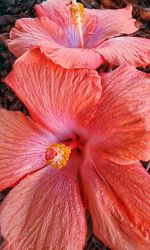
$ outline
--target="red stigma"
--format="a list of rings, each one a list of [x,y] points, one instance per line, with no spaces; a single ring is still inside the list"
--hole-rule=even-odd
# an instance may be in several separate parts
[[[66,6],[68,6],[72,4],[72,1],[68,1],[70,2],[66,3]]]
[[[46,151],[45,155],[45,159],[48,161],[54,159],[55,156],[57,156],[57,153],[55,149],[51,148],[50,148]]]

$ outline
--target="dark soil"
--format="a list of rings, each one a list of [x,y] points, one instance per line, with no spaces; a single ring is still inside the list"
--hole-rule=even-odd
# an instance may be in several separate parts
[[[20,100],[16,96],[12,91],[3,81],[5,77],[11,69],[12,65],[16,58],[10,53],[4,44],[4,39],[8,36],[11,29],[14,25],[16,20],[23,17],[35,17],[34,6],[35,4],[43,2],[42,0],[0,0],[0,107],[3,107],[8,110],[23,111],[26,115],[28,112]],[[83,0],[79,2],[81,2],[88,8],[104,8],[113,9],[122,8],[129,4],[133,5],[133,17],[137,19],[137,24],[140,30],[133,35],[143,37],[150,38],[150,0],[100,0],[102,1],[94,0]],[[106,246],[95,237],[92,230],[92,223],[89,214],[87,214],[88,228],[85,250],[109,250]],[[8,189],[0,193],[0,203],[3,200],[9,191]],[[108,65],[102,65],[99,71],[108,71],[109,69]],[[150,66],[144,69],[140,68],[138,69],[147,72],[145,73],[150,73]],[[144,168],[148,168],[148,163],[142,163]],[[0,238],[0,245],[2,241]]]

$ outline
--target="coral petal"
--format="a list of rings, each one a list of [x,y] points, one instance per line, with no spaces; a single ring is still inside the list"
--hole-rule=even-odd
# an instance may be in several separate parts
[[[148,161],[150,157],[150,100],[149,96],[150,90],[150,76],[137,70],[133,67],[124,65],[109,73],[102,75],[102,85],[103,89],[99,107],[95,116],[90,125],[90,138],[94,148],[105,158],[120,164],[126,164],[133,163],[139,160],[143,160]]]
[[[64,1],[58,0],[52,1],[54,0],[50,0],[43,3],[39,5],[36,5],[35,9],[39,17],[46,16],[51,20],[57,24],[64,32],[67,40],[68,42],[68,48],[71,47],[78,47],[79,45],[78,37],[78,33],[75,26],[72,21],[70,12],[69,8],[70,7],[66,5]],[[89,25],[88,26],[89,28]]]
[[[50,20],[46,17],[43,17],[39,18],[24,18],[16,21],[15,28],[12,29],[10,34],[10,38],[7,42],[8,47],[12,53],[16,55],[18,57],[20,56],[29,49],[33,47],[39,46],[45,43],[48,43],[50,48],[54,48],[58,48],[62,46],[67,46],[68,44],[64,33],[60,26],[59,26],[54,22]]]
[[[20,112],[7,111],[1,108],[0,111],[0,190],[2,190],[13,185],[27,174],[32,172],[45,166],[46,165],[45,156],[45,151],[50,144],[57,142],[57,138],[41,127],[32,121],[31,119]]]
[[[73,43],[76,48],[78,44],[78,34],[76,28],[73,23],[70,13],[70,6],[67,6],[64,1],[60,0],[49,0],[44,3],[40,4],[35,7],[37,13],[39,17],[43,17],[46,16],[51,20],[61,27],[64,31],[69,42],[71,47],[73,47]],[[95,29],[96,23],[97,21],[95,11],[93,10],[84,9],[84,14],[83,31],[83,35],[85,47]]]
[[[12,53],[18,57],[20,56],[29,49],[35,47],[41,47],[41,50],[51,59],[58,64],[66,68],[89,68],[94,69],[98,68],[100,64],[104,62],[102,55],[91,49],[79,49],[79,43],[78,34],[77,30],[70,17],[70,12],[67,6],[61,1],[47,1],[47,2],[37,6],[36,8],[39,13],[39,18],[24,18],[17,21],[15,26],[12,30],[10,34],[10,38],[7,42],[7,44]],[[83,29],[84,44],[86,44],[94,30],[95,29],[96,17],[93,11],[85,10],[85,18],[84,22]],[[87,60],[87,58],[91,58],[91,60]]]
[[[24,53],[31,48],[40,47],[42,52],[49,58],[57,64],[61,65],[65,68],[89,68],[94,69],[98,68],[100,64],[101,64],[105,61],[102,55],[96,51],[91,49],[83,49],[77,48],[79,43],[78,38],[75,27],[69,29],[70,34],[66,35],[61,27],[57,24],[46,17],[41,17],[39,18],[24,18],[17,21],[15,26],[12,30],[10,34],[10,38],[7,42],[8,47],[13,54],[18,57]],[[85,44],[91,33],[92,21],[89,17],[84,26],[83,32],[87,34],[84,40]],[[88,57],[91,60],[87,60]]]
[[[15,26],[10,33],[10,38],[7,42],[9,49],[18,57],[31,48],[40,47],[44,54],[56,63],[66,68],[88,68],[95,69],[105,62],[103,55],[103,45],[96,47],[107,39],[125,33],[130,34],[137,30],[134,24],[135,20],[131,16],[131,8],[129,7],[119,10],[106,10],[98,11],[85,9],[85,16],[82,28],[83,34],[84,49],[79,49],[80,46],[79,41],[78,32],[71,19],[69,8],[64,1],[58,0],[54,1],[50,0],[35,7],[38,14],[39,18],[24,18],[17,21]],[[90,57],[90,61],[86,59]],[[106,51],[107,49],[107,43],[106,45]]]
[[[67,32],[69,26],[70,28],[74,25],[72,25],[72,21],[69,9],[65,3],[65,1],[63,0],[58,0],[52,1],[54,0],[49,0],[41,4],[37,5],[36,5],[35,9],[38,16],[40,17],[45,16],[49,18],[49,19],[53,21],[57,24],[64,29],[65,32]]]
[[[26,53],[15,62],[13,69],[6,79],[6,83],[13,89],[29,110],[31,115],[36,121],[40,122],[53,131],[62,135],[68,133],[68,137],[76,127],[81,126],[86,127],[96,111],[101,94],[101,80],[96,71],[83,69],[67,70],[55,64],[50,60],[49,60],[37,49]]]
[[[132,9],[131,7],[127,7],[127,8],[115,10],[95,10],[96,22],[95,29],[86,45],[88,47],[96,47],[101,43],[107,39],[111,38],[115,36],[118,36],[122,34],[130,34],[138,30],[136,26],[135,25],[135,19],[132,19]]]
[[[92,217],[93,227],[95,235],[105,243],[109,248],[117,250],[144,250],[149,249],[150,243],[150,218],[149,214],[150,208],[150,177],[140,164],[122,166],[100,159],[99,156],[92,156],[90,160],[91,163],[87,164],[82,169],[82,184],[83,186],[85,203]]]
[[[127,64],[137,66],[135,67],[142,66],[146,66],[150,64],[150,40],[148,39],[137,37],[118,37],[116,38],[110,39],[106,41],[99,46],[97,50],[110,64],[118,66],[118,65]]]
[[[1,234],[3,235],[6,243],[6,248],[21,250],[24,249],[36,249],[40,250],[47,249],[63,249],[82,250],[84,244],[86,233],[86,224],[85,213],[80,194],[77,178],[75,172],[77,159],[72,159],[76,161],[69,164],[69,170],[67,167],[60,170],[54,170],[47,167],[34,173],[31,175],[26,177],[10,192],[1,206],[0,219]]]
[[[49,45],[49,44],[44,43],[46,44],[41,45],[40,48],[43,54],[44,53],[45,54],[47,58],[51,59],[53,62],[67,69],[81,68],[94,69],[98,68],[100,65],[106,61],[100,53],[93,49],[72,48],[63,48],[65,47],[54,49],[56,50],[51,49]],[[90,58],[90,60],[87,59]]]

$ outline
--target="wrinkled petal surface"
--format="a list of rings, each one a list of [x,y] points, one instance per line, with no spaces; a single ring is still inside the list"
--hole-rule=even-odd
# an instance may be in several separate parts
[[[100,64],[101,64],[105,61],[102,55],[93,49],[86,48],[84,49],[78,48],[78,36],[74,36],[74,39],[71,45],[68,39],[61,27],[57,25],[57,24],[46,17],[42,17],[38,18],[24,18],[17,21],[15,26],[12,30],[10,34],[10,38],[7,42],[8,47],[13,54],[18,57],[20,56],[31,48],[39,47],[44,54],[55,63],[60,65],[65,68],[85,68],[94,69],[98,68]],[[89,24],[86,25],[91,25],[91,19]],[[76,30],[74,27],[71,29]],[[90,60],[87,59],[90,58]]]
[[[91,10],[85,9],[85,19],[83,24],[83,28],[84,50],[77,48],[73,50],[63,48],[55,50],[51,50],[49,45],[43,47],[42,50],[46,51],[46,55],[52,59],[56,63],[66,68],[90,68],[95,69],[99,67],[105,61],[102,55],[99,51],[95,50],[93,52],[93,48],[95,48],[104,41],[109,38],[123,34],[130,34],[138,30],[135,25],[135,19],[132,19],[132,7],[128,7],[123,9],[117,10]],[[46,2],[36,6],[36,11],[39,16],[47,16],[50,20],[54,21],[58,25],[64,30],[70,44],[69,48],[70,47],[78,47],[78,35],[74,26],[71,19],[70,14],[69,7],[65,5],[65,2],[61,0],[54,1],[50,0]],[[88,57],[91,60],[87,60]]]
[[[54,22],[63,29],[69,41],[73,40],[76,41],[77,37],[77,34],[74,28],[73,21],[72,23],[71,15],[69,9],[66,4],[65,1],[61,0],[57,0],[53,1],[54,0],[50,0],[38,5],[36,5],[35,9],[38,16],[41,17],[45,16],[47,17]]]
[[[132,19],[132,7],[127,7],[127,8],[116,10],[94,10],[84,9],[84,14],[85,18],[83,24],[83,35],[85,42],[85,47],[90,48],[94,47],[98,44],[107,39],[124,33],[130,34],[138,30],[135,24],[135,19]],[[73,34],[74,26],[72,23],[71,17],[69,9],[70,7],[66,5],[63,0],[55,0],[57,1],[50,0],[46,1],[46,2],[36,6],[36,11],[39,16],[47,16],[51,20],[57,23],[63,29],[65,29],[67,37],[71,37],[71,34]],[[88,36],[88,41],[87,39]]]
[[[81,200],[76,171],[78,160],[73,158],[69,165],[60,170],[51,169],[47,167],[25,178],[9,193],[2,205],[0,215],[0,220],[1,232],[5,240],[6,249],[15,249],[19,250],[26,249],[37,250],[50,249],[56,250],[60,249],[69,250],[82,250],[84,244],[86,233],[86,224],[84,207]]]
[[[18,57],[20,56],[29,49],[35,47],[40,47],[45,54],[56,63],[66,68],[86,68],[97,69],[105,60],[99,50],[94,50],[100,43],[109,38],[125,33],[130,34],[136,31],[135,22],[131,15],[132,10],[131,6],[120,10],[106,10],[98,11],[85,9],[83,28],[84,49],[79,49],[79,43],[78,32],[71,19],[71,16],[69,8],[64,1],[60,0],[54,1],[50,0],[36,6],[36,11],[39,17],[40,18],[24,18],[17,21],[15,26],[10,33],[10,38],[7,42],[9,49]]]
[[[53,62],[67,69],[73,68],[72,69],[78,68],[95,69],[99,67],[100,65],[106,61],[101,54],[97,51],[93,49],[87,49],[89,48],[84,49],[80,48],[66,48],[62,47],[54,50],[50,48],[48,42],[46,45],[46,43],[42,45],[41,44],[40,48],[43,54],[44,53],[45,54],[47,58],[51,59]]]
[[[119,37],[111,39],[110,39],[104,42],[99,46],[98,46],[97,50],[110,64],[118,66],[118,65],[127,64],[137,66],[135,67],[142,66],[146,66],[150,64],[150,40],[148,39],[137,37]]]
[[[150,157],[150,100],[149,96],[150,90],[150,76],[137,70],[133,67],[129,66],[121,66],[112,72],[102,75],[102,85],[103,89],[99,107],[90,125],[89,124],[90,130],[89,131],[91,135],[90,142],[93,146],[94,150],[97,150],[101,155],[103,157],[119,164],[126,164],[133,163],[139,160],[143,160],[148,161]]]
[[[15,26],[12,30],[10,34],[10,38],[7,42],[7,44],[12,53],[19,57],[28,50],[35,47],[40,47],[43,52],[51,59],[58,64],[66,68],[87,68],[96,69],[101,64],[105,61],[100,53],[98,53],[91,48],[80,49],[79,46],[78,32],[75,26],[72,22],[69,9],[64,2],[60,1],[54,1],[51,4],[48,0],[47,2],[37,6],[37,10],[39,11],[40,18],[24,18],[17,21]],[[85,10],[85,20],[83,28],[84,43],[87,43],[92,33],[95,28],[96,18],[94,12]],[[55,14],[55,19],[53,16],[53,11]],[[65,11],[62,13],[62,9]],[[91,60],[87,60],[88,57]],[[49,17],[48,12],[50,15]]]
[[[130,165],[119,165],[103,160],[98,156],[93,155],[89,161],[85,165],[82,169],[82,184],[84,192],[84,197],[85,203],[92,217],[93,227],[95,235],[106,244],[109,248],[117,250],[144,250],[149,249],[150,243],[150,218],[149,214],[150,208],[150,177],[140,164]]]
[[[52,143],[57,142],[57,138],[31,120],[31,119],[20,112],[7,111],[3,109],[0,109],[0,190],[2,190],[13,185],[27,174],[32,172],[45,166],[46,165],[45,156],[45,151]]]
[[[18,57],[28,50],[33,47],[39,46],[43,44],[48,43],[50,49],[53,50],[63,46],[68,46],[67,37],[66,39],[65,34],[61,27],[57,25],[57,24],[46,17],[41,17],[39,18],[26,18],[20,19],[16,21],[15,28],[12,29],[10,33],[10,38],[7,42],[7,44],[10,50],[13,54]]]
[[[135,25],[135,19],[132,19],[132,6],[121,9],[115,10],[96,10],[94,11],[96,19],[95,28],[88,41],[86,44],[86,47],[93,48],[91,47],[96,47],[100,44],[107,39],[124,34],[131,34],[138,30],[136,26]],[[91,10],[88,11],[91,12]]]
[[[35,9],[38,16],[42,17],[46,16],[47,17],[61,27],[65,34],[69,44],[69,47],[79,47],[78,34],[77,30],[74,24],[73,23],[70,12],[70,6],[66,5],[65,1],[61,0],[57,0],[53,1],[54,0],[49,0],[41,4],[37,5],[36,5]],[[84,9],[84,14],[83,33],[84,41],[85,45],[93,32],[94,32],[96,24],[96,18],[95,11]]]
[[[101,79],[95,71],[83,69],[81,70],[67,70],[55,64],[43,55],[42,56],[39,50],[28,52],[15,62],[13,69],[6,79],[6,83],[11,87],[28,108],[33,119],[43,124],[58,135],[69,135],[80,126],[85,128],[95,114],[101,94],[101,85],[100,81]]]

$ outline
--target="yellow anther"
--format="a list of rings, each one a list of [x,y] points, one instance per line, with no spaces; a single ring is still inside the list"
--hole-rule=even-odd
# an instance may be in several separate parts
[[[45,158],[50,166],[54,168],[58,168],[59,169],[66,165],[68,161],[70,156],[71,150],[69,147],[64,144],[54,144],[52,145],[48,148],[47,149],[45,154]]]
[[[80,24],[79,23],[79,22],[83,23],[84,19],[84,5],[80,3],[76,3],[76,1],[72,1],[71,8],[70,6],[70,11],[72,18],[73,23],[76,25]]]

